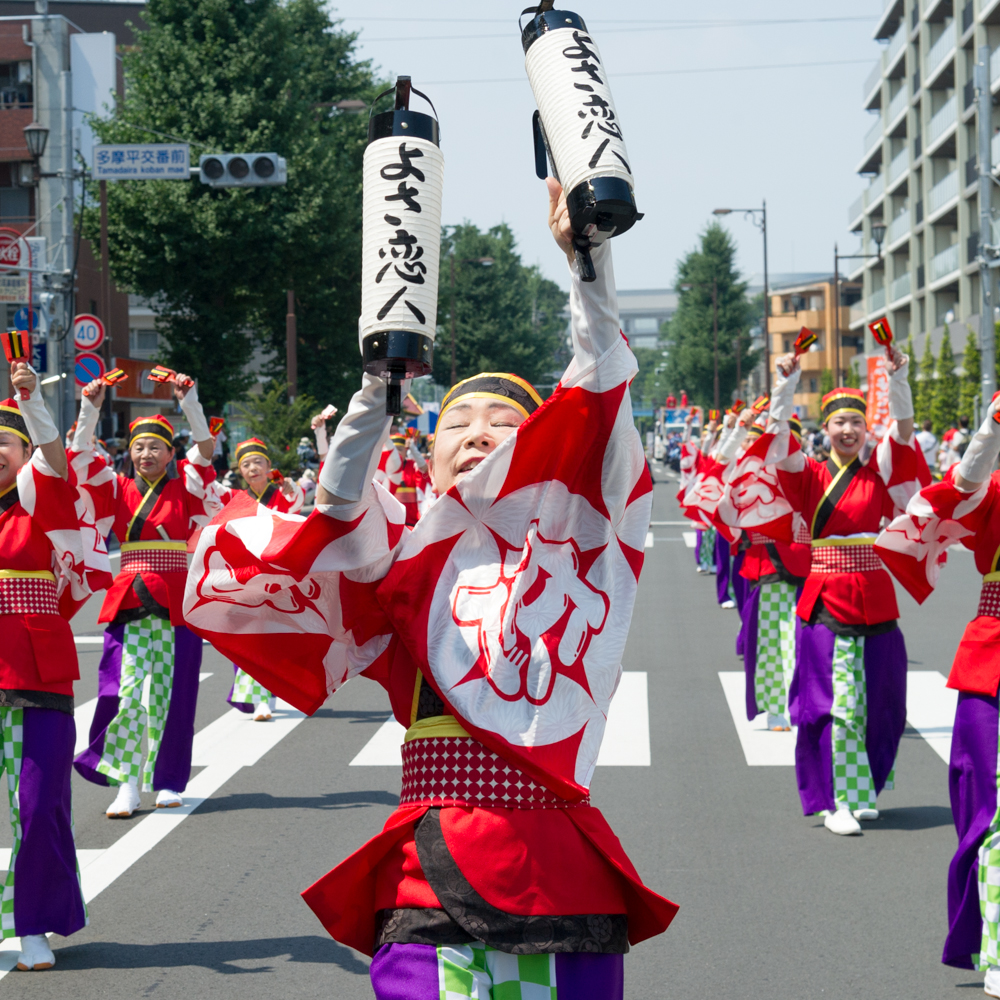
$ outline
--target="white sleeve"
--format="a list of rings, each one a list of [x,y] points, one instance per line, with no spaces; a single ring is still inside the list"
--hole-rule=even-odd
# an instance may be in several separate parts
[[[100,415],[100,409],[95,407],[88,396],[81,394],[81,403],[76,426],[72,440],[70,450],[79,453],[90,448]]]
[[[325,459],[329,449],[329,443],[325,424],[321,424],[314,431],[317,449],[317,454],[321,462]]]
[[[576,363],[581,368],[591,363],[606,352],[621,334],[617,297],[611,253],[610,240],[591,251],[597,278],[592,282],[584,282],[580,276],[578,263],[574,260],[569,266],[571,280],[570,299],[571,330]]]

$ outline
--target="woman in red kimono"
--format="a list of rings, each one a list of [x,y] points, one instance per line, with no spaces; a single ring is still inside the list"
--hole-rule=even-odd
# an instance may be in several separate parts
[[[202,642],[185,628],[182,610],[189,538],[220,508],[219,500],[206,491],[216,474],[211,462],[215,446],[192,380],[178,373],[174,391],[197,442],[185,458],[175,461],[173,425],[163,416],[140,417],[130,424],[129,473],[114,475],[93,461],[90,443],[106,387],[96,380],[84,392],[71,458],[73,465],[89,469],[84,487],[92,498],[99,525],[109,523],[121,544],[121,568],[102,606],[99,621],[108,623],[100,667],[100,692],[87,747],[75,760],[75,768],[84,778],[98,784],[118,786],[117,796],[106,812],[109,818],[130,816],[140,805],[140,789],[157,792],[156,807],[180,807],[189,776],[202,651]],[[148,756],[143,764],[142,734],[148,735]],[[148,677],[148,698],[142,694]]]
[[[778,376],[772,398],[769,431],[784,438],[787,457],[777,463],[780,488],[793,509],[803,517],[811,533],[812,562],[797,606],[798,626],[795,674],[789,695],[792,724],[799,726],[796,749],[796,772],[804,814],[821,813],[827,830],[840,835],[860,834],[859,819],[877,819],[876,796],[893,783],[893,766],[905,724],[906,654],[892,581],[872,547],[883,522],[902,510],[914,491],[931,480],[913,433],[913,409],[904,356],[892,349],[885,363],[889,374],[890,428],[871,461],[864,463],[860,455],[867,442],[866,401],[861,391],[842,387],[824,395],[820,417],[831,440],[831,458],[823,464],[806,458],[797,445],[790,446],[788,424],[800,371],[797,357],[790,354],[778,360]]]
[[[110,585],[110,563],[91,521],[84,542],[80,521],[85,513],[59,435],[43,401],[36,374],[23,362],[14,362],[11,374],[13,385],[31,396],[0,401],[0,637],[0,765],[7,775],[13,842],[0,908],[0,938],[21,937],[17,966],[22,970],[45,970],[56,962],[46,937],[50,933],[69,936],[87,923],[76,858],[72,823],[71,780],[74,741],[74,681],[79,679],[77,655],[68,620],[92,592]],[[104,569],[85,565],[85,548],[100,554]]]
[[[570,263],[573,362],[546,403],[518,376],[484,373],[455,386],[442,403],[430,471],[439,499],[410,533],[400,505],[372,480],[389,426],[384,382],[367,375],[336,432],[321,475],[316,512],[298,526],[261,509],[240,522],[223,512],[202,534],[190,573],[184,608],[190,624],[281,697],[311,712],[348,678],[362,672],[387,688],[394,715],[405,727],[401,805],[379,834],[306,891],[305,898],[335,939],[374,956],[370,974],[377,999],[441,996],[441,982],[476,982],[483,993],[527,981],[574,1000],[621,1000],[624,954],[632,944],[665,930],[677,906],[645,887],[605,819],[589,802],[589,785],[620,667],[651,508],[651,481],[631,414],[628,386],[637,366],[620,331],[609,243],[592,251],[597,280],[583,283],[573,255],[567,209],[559,185],[550,179],[550,227]],[[255,557],[243,543],[243,526],[264,544]]]

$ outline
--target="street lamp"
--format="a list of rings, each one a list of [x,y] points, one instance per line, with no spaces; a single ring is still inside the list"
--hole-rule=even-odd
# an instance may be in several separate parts
[[[886,232],[886,227],[883,223],[871,224],[871,234],[876,243],[877,254],[867,254],[839,255],[837,244],[835,242],[834,297],[833,318],[835,379],[838,386],[842,385],[840,353],[841,346],[840,339],[840,309],[841,305],[840,286],[839,261],[846,259],[882,259],[882,246]]]
[[[456,375],[456,319],[455,315],[456,295],[456,271],[455,267],[456,261],[454,253],[449,254],[451,298],[450,310],[451,314],[450,324],[451,342],[451,378],[450,385],[454,386],[457,380]],[[458,264],[469,264],[474,263],[489,267],[495,262],[493,257],[480,257],[478,258],[467,258],[459,259]]]
[[[37,162],[44,154],[50,130],[49,128],[37,122],[33,121],[22,129],[29,154],[33,161]]]
[[[713,359],[714,373],[713,389],[714,409],[720,409],[720,394],[718,360],[718,313],[717,290],[717,282],[714,277],[711,283],[713,308]],[[707,288],[709,283],[686,283],[679,286],[681,291],[689,291],[696,287]]]
[[[737,209],[729,208],[718,208],[712,211],[714,215],[719,216],[742,212],[747,217],[761,230],[763,239],[763,250],[764,310],[763,323],[764,341],[765,391],[769,396],[771,383],[769,325],[768,321],[770,307],[768,283],[767,226],[766,200],[762,199],[762,208],[754,208]]]

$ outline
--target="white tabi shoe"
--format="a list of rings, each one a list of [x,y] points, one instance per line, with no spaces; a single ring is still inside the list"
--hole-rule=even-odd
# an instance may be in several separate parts
[[[768,713],[767,718],[767,728],[772,731],[790,731],[790,726],[785,716]]]
[[[272,714],[268,702],[265,701],[256,706],[253,717],[253,721],[268,721],[272,719]]]
[[[856,835],[862,833],[860,825],[848,809],[840,809],[827,815],[824,821],[824,826],[832,833],[843,836]]]
[[[156,808],[173,808],[183,806],[183,799],[181,795],[171,790],[163,789],[158,792],[156,800]]]
[[[696,572],[699,574],[703,574],[708,572],[708,571],[700,566],[696,566]]]
[[[736,603],[731,600],[727,600],[719,606],[723,609],[732,609],[736,608]]]
[[[996,966],[989,966],[985,976],[984,989],[985,995],[1000,998],[1000,969]]]
[[[108,807],[106,815],[110,818],[129,818],[138,808],[141,802],[137,786],[127,783],[119,786],[117,795],[113,803]]]
[[[853,816],[860,821],[871,821],[878,820],[880,815],[878,809],[874,808],[866,808],[862,809],[853,810]]]
[[[17,961],[17,968],[21,971],[40,971],[52,968],[56,960],[45,935],[26,935],[21,938],[21,949]]]

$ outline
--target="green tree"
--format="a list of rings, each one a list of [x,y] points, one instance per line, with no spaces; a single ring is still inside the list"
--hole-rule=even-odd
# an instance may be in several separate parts
[[[918,367],[918,379],[914,396],[915,419],[921,425],[926,419],[932,419],[931,406],[934,395],[934,383],[935,359],[932,351],[930,334],[925,335],[924,352]]]
[[[667,387],[677,395],[684,389],[694,402],[707,406],[714,406],[713,281],[717,290],[718,318],[719,405],[725,406],[731,400],[736,384],[736,346],[739,342],[742,375],[747,376],[757,362],[757,354],[750,349],[748,329],[752,312],[746,297],[746,286],[735,269],[735,246],[725,230],[713,221],[701,235],[699,248],[688,253],[678,264],[675,286],[679,292],[678,309],[667,326],[665,336],[668,351],[666,377]]]
[[[920,366],[915,354],[915,349],[912,334],[910,334],[907,339],[904,352],[909,359],[907,369],[907,376],[916,412],[916,405],[919,389],[919,380]]]
[[[455,256],[455,280],[456,374],[458,381],[482,371],[512,372],[537,385],[555,383],[568,359],[556,357],[566,325],[562,313],[569,297],[556,284],[542,276],[537,267],[524,265],[516,248],[516,241],[510,227],[503,223],[484,232],[469,222],[444,229],[442,237],[438,317],[439,331],[434,358],[434,380],[445,387],[451,385],[451,309],[450,254]]]
[[[959,380],[955,373],[954,356],[952,350],[949,328],[946,323],[935,370],[935,376],[933,384],[933,394],[930,406],[930,418],[933,423],[934,432],[939,435],[949,427],[957,423],[959,392]]]
[[[632,383],[630,389],[633,407],[638,408],[653,408],[664,405],[667,394],[666,365],[665,352],[659,349],[634,347],[633,352],[638,363],[639,370]]]
[[[981,352],[978,346],[976,336],[970,330],[966,340],[962,363],[963,373],[960,380],[958,407],[958,414],[966,416],[972,421],[975,415],[977,401],[979,397],[981,388]]]
[[[199,377],[200,393],[209,412],[242,395],[254,379],[245,369],[256,345],[272,356],[271,373],[284,380],[286,289],[294,287],[298,301],[299,388],[336,403],[342,410],[358,379],[357,317],[360,311],[361,161],[366,140],[366,118],[316,107],[349,98],[370,100],[376,91],[371,67],[354,56],[355,35],[341,31],[320,0],[256,0],[247,4],[224,0],[148,0],[136,48],[124,54],[126,89],[116,115],[92,124],[103,142],[149,142],[163,136],[184,138],[192,143],[192,155],[226,151],[274,151],[288,160],[288,185],[245,189],[213,189],[196,181],[123,181],[108,185],[109,245],[112,275],[121,288],[154,300],[165,345],[162,360]],[[92,240],[97,236],[97,212],[87,211],[83,230]]]
[[[235,409],[239,420],[244,423],[251,436],[258,437],[266,443],[273,465],[287,475],[300,467],[296,450],[300,437],[307,436],[312,440],[310,425],[311,418],[321,407],[315,399],[305,394],[299,395],[290,403],[287,397],[287,385],[276,383],[259,396],[250,396],[244,404],[237,404]]]
[[[855,388],[860,388],[861,382],[860,376],[855,366],[849,364],[845,371],[844,382],[846,387]]]
[[[819,390],[821,397],[834,389],[835,383],[834,377],[832,369],[825,368],[820,372],[819,385]]]

